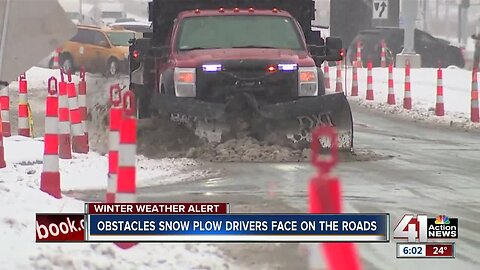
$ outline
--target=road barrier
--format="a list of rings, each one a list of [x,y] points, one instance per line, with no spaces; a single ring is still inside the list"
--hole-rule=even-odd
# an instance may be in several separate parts
[[[56,69],[60,68],[59,61],[59,56],[61,52],[61,49],[60,48],[56,48],[54,52],[54,54],[52,62],[52,69]]]
[[[471,121],[476,123],[480,122],[479,107],[478,86],[478,80],[477,73],[478,75],[478,70],[479,69],[475,68],[472,71],[472,75],[471,96]]]
[[[75,85],[72,81],[71,74],[69,70],[68,75],[67,91],[68,99],[68,104],[70,115],[71,132],[72,140],[72,149],[74,153],[85,153],[85,146],[82,144],[83,130],[81,115],[78,105],[78,100]]]
[[[106,203],[113,203],[116,201],[117,183],[118,178],[117,174],[118,170],[118,154],[120,139],[120,128],[122,119],[123,111],[121,104],[122,101],[121,90],[118,84],[110,86],[110,99],[111,107],[109,113],[109,117],[110,121],[109,126],[109,142],[108,165],[108,177],[106,199]]]
[[[356,59],[354,63],[353,62],[353,67],[362,68],[363,66],[362,62],[361,49],[362,51],[361,47],[362,45],[360,41],[359,40],[356,44],[356,50],[355,59]]]
[[[3,128],[1,124],[0,127],[0,168],[5,168],[6,166],[6,164],[4,156],[5,153],[4,152],[3,134]],[[0,121],[2,120],[2,116],[0,113]]]
[[[325,89],[330,89],[330,85],[329,70],[328,61],[324,61],[324,81]]]
[[[58,84],[59,95],[58,100],[59,98],[59,157],[62,159],[71,159],[72,157],[70,131],[70,115],[68,103],[67,90],[67,83],[64,79],[64,73],[62,69],[60,72],[61,76],[61,80]]]
[[[78,84],[78,104],[81,116],[82,126],[84,135],[80,138],[83,152],[81,153],[88,153],[89,151],[89,139],[88,134],[87,121],[86,123],[88,113],[87,108],[86,100],[87,92],[86,82],[85,69],[82,67],[80,71],[80,80]]]
[[[392,105],[396,105],[394,88],[393,73],[393,65],[391,62],[388,67],[388,89],[387,104]]]
[[[116,202],[121,203],[131,203],[136,202],[136,152],[137,130],[136,108],[135,104],[136,104],[134,93],[131,91],[127,91],[123,96],[122,100],[123,106],[123,117],[121,122],[120,131],[119,160],[118,158],[118,182],[116,198]],[[120,242],[122,243],[114,243],[122,249],[127,249],[137,245],[134,243]]]
[[[386,58],[386,44],[385,40],[381,40],[381,47],[380,60],[381,58],[380,62],[381,62],[380,64],[382,68],[383,68],[387,67]]]
[[[409,110],[413,109],[412,108],[411,86],[410,77],[410,64],[408,60],[407,60],[405,64],[405,76],[404,87],[404,91],[403,108]]]
[[[352,67],[352,81],[351,96],[358,96],[358,76],[357,67],[358,66],[354,65]]]
[[[336,87],[335,92],[343,92],[342,77],[342,61],[337,61],[336,64]]]
[[[438,116],[444,116],[445,112],[444,111],[444,107],[443,88],[443,73],[441,68],[438,68],[437,71],[437,85],[436,98],[435,115]]]
[[[41,176],[40,189],[45,192],[56,198],[61,198],[60,176],[59,167],[59,122],[58,118],[59,114],[59,106],[57,80],[54,76],[48,79],[48,95],[46,99],[45,131],[44,140],[44,146],[43,169]]]
[[[1,89],[0,90],[0,111],[1,123],[3,132],[2,132],[4,137],[11,137],[10,112],[9,114],[10,109],[9,87],[9,85],[8,84],[0,84]]]
[[[369,58],[367,65],[367,85],[366,96],[366,100],[368,100],[373,101],[374,99],[373,85],[372,66],[372,62]]]
[[[309,209],[310,213],[342,213],[342,200],[340,180],[336,177],[330,175],[331,170],[336,166],[338,159],[338,146],[336,130],[332,127],[324,126],[319,126],[312,132],[311,155],[311,164],[317,168],[317,174],[311,178],[309,185]],[[361,269],[361,263],[354,243],[322,243],[327,269],[338,270],[357,270]],[[328,158],[324,157],[320,158],[321,141],[325,141],[324,139],[330,140],[330,154]]]
[[[116,198],[116,202],[135,202],[136,182],[136,143],[137,121],[135,117],[136,110],[135,109],[135,97],[132,91],[127,91],[123,96],[122,100],[123,108],[123,115],[120,128],[120,141],[118,153],[119,154],[118,165],[118,181]]]
[[[29,116],[28,103],[28,98],[27,81],[25,73],[19,76],[19,92],[18,115],[18,135],[28,137],[30,137]]]

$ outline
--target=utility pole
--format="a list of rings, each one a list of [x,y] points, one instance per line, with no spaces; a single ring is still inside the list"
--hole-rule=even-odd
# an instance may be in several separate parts
[[[423,14],[423,29],[424,31],[428,31],[427,26],[428,26],[427,21],[427,12],[428,8],[427,7],[427,0],[423,0],[423,6],[422,4]]]
[[[468,26],[468,10],[470,6],[470,0],[462,0],[460,5],[459,6],[459,22],[458,20],[459,27],[458,36],[458,40],[462,47],[465,47],[468,37],[468,32],[467,34]]]
[[[78,0],[79,2],[79,9],[80,19],[80,23],[84,23],[84,17],[82,8],[83,6],[83,0]]]
[[[406,62],[408,61],[411,68],[421,68],[421,56],[415,52],[414,42],[415,28],[415,24],[417,17],[418,4],[418,0],[401,0],[401,20],[403,21],[404,35],[404,48],[402,52],[396,55],[396,67],[404,67]]]

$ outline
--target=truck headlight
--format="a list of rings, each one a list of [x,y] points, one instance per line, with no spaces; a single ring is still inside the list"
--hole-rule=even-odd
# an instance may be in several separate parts
[[[174,77],[175,95],[178,97],[196,97],[196,77],[195,68],[175,68],[174,73]]]
[[[298,96],[317,96],[318,94],[318,72],[316,67],[299,67],[298,70]]]

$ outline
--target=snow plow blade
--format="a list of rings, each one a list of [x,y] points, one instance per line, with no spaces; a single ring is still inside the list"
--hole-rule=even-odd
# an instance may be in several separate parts
[[[177,98],[173,96],[157,96],[153,101],[152,109],[165,113],[190,117],[197,129],[196,134],[201,137],[205,137],[210,141],[214,142],[225,134],[236,136],[243,133],[246,126],[247,134],[262,140],[275,137],[275,141],[299,145],[309,146],[311,139],[311,131],[319,125],[326,125],[335,127],[339,136],[338,143],[340,149],[346,151],[353,151],[353,124],[351,111],[348,101],[343,93],[338,93],[314,97],[306,97],[291,101],[273,104],[260,105],[251,94],[243,93],[227,104],[212,103],[192,98]],[[204,135],[212,132],[220,133],[214,141]],[[243,109],[232,109],[232,104]],[[242,123],[240,129],[238,123]]]
[[[285,103],[260,106],[259,111],[262,117],[269,120],[274,125],[274,129],[287,134],[288,139],[292,140],[294,143],[307,142],[311,142],[311,133],[314,128],[319,125],[326,125],[335,127],[339,136],[338,141],[339,148],[344,151],[353,151],[353,120],[350,106],[347,99],[343,93],[337,93],[314,97],[308,97]]]

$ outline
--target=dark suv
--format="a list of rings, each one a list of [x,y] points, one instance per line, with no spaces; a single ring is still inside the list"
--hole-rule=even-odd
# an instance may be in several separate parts
[[[373,66],[380,66],[381,48],[381,41],[384,39],[387,47],[387,61],[390,62],[395,59],[395,55],[403,51],[404,30],[400,28],[376,28],[362,31],[354,38],[348,49],[347,58],[350,62],[355,60],[356,45],[359,40],[362,45],[362,59],[364,66],[369,58],[372,60]],[[461,48],[451,45],[448,41],[434,37],[426,32],[416,29],[415,32],[415,51],[422,56],[422,67],[445,67],[453,65],[462,68],[466,65]]]

